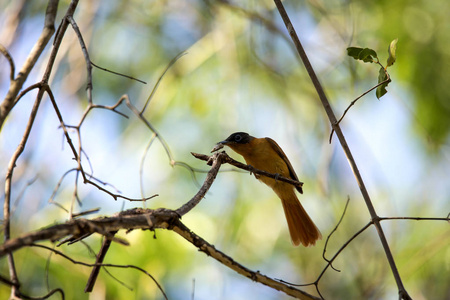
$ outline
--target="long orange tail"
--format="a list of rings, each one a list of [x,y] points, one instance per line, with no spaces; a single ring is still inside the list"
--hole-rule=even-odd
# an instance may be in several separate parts
[[[320,232],[307,213],[299,201],[292,188],[292,192],[288,193],[283,193],[283,195],[279,195],[282,202],[288,226],[292,242],[297,247],[300,243],[307,247],[313,245],[315,245],[316,241],[322,238],[322,236]]]

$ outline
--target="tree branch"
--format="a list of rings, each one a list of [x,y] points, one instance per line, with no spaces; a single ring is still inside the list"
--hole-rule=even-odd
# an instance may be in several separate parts
[[[372,220],[376,228],[379,237],[398,288],[400,299],[411,299],[404,286],[385,235],[381,226],[379,218],[376,212],[355,161],[341,129],[338,123],[327,97],[321,84],[310,62],[302,45],[282,3],[281,0],[274,0],[278,10],[293,41],[307,71],[317,92],[323,106],[326,112],[332,127],[334,129],[352,170],[370,214]]]
[[[368,94],[368,93],[382,85],[391,81],[389,74],[386,71],[387,79],[379,83],[373,87],[366,91],[362,94],[353,100],[346,109],[340,119],[338,120],[336,125],[339,125],[349,110],[359,99]],[[334,128],[332,128],[329,139],[329,143],[331,143],[333,134],[334,132]]]
[[[287,284],[277,281],[266,276],[257,271],[253,271],[236,262],[230,257],[225,254],[194,233],[179,220],[179,216],[175,211],[164,209],[147,209],[135,208],[117,214],[111,217],[96,218],[91,220],[83,219],[73,219],[65,223],[54,225],[36,232],[25,234],[17,238],[9,240],[0,246],[0,257],[8,254],[27,246],[32,246],[38,241],[49,240],[53,242],[63,238],[68,237],[64,242],[78,240],[80,237],[84,238],[94,233],[106,234],[104,232],[112,232],[123,229],[127,230],[140,229],[148,229],[152,230],[159,228],[172,230],[184,238],[191,243],[201,251],[210,256],[231,269],[246,277],[297,298],[300,299],[319,299]]]
[[[6,118],[15,104],[15,100],[28,76],[31,71],[34,67],[43,50],[44,50],[55,30],[54,23],[57,11],[59,0],[50,0],[47,7],[44,25],[44,28],[39,38],[35,44],[15,79],[11,81],[9,90],[6,96],[0,106],[0,132]]]
[[[254,168],[253,166],[244,164],[237,161],[228,156],[228,155],[224,150],[223,152],[222,163],[227,163],[232,165],[236,167],[253,173],[271,178],[288,183],[295,186],[302,187],[304,182],[297,181],[290,178],[284,177],[278,174],[271,173],[261,170]],[[195,153],[190,153],[195,157],[202,160],[206,161],[210,161],[212,157],[207,155]]]
[[[180,216],[185,214],[198,204],[212,185],[222,163],[230,159],[225,152],[219,152],[211,156],[209,160],[212,166],[199,192],[187,203],[175,211],[162,208],[157,210],[137,208],[121,212],[111,217],[98,218],[90,220],[84,219],[73,219],[63,224],[54,225],[36,232],[25,234],[17,238],[6,241],[0,248],[0,257],[27,246],[32,246],[36,241],[49,240],[53,242],[66,238],[59,245],[66,243],[73,243],[83,239],[94,233],[105,235],[105,240],[108,244],[105,249],[109,248],[109,241],[115,241],[127,245],[126,241],[114,237],[114,233],[120,230],[148,229],[153,230],[159,228],[172,230],[194,245],[200,250],[233,270],[246,277],[283,292],[299,299],[319,299],[287,284],[276,280],[249,269],[238,263],[193,232],[180,221]],[[94,271],[101,265],[106,251],[100,251]],[[97,275],[98,269],[91,277],[85,291],[90,291]]]

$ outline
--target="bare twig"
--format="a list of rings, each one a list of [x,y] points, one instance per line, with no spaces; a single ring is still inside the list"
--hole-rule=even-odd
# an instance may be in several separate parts
[[[81,33],[79,28],[72,15],[68,15],[67,19],[70,23],[78,38],[79,43],[81,47],[81,49],[85,58],[87,70],[87,78],[88,76],[87,84],[87,88],[86,88],[88,96],[88,100],[89,104],[92,104],[92,90],[93,86],[92,81],[92,69],[91,60],[90,60],[88,51]]]
[[[77,213],[73,213],[72,218],[75,218],[83,216],[90,214],[96,213],[100,211],[100,208],[94,208],[92,209],[91,209]]]
[[[11,215],[14,215],[15,211],[17,208],[21,199],[22,199],[27,189],[38,179],[38,175],[36,174],[32,179],[28,180],[26,184],[19,193],[15,200],[11,209]]]
[[[280,282],[286,283],[291,285],[294,286],[306,286],[313,285],[316,287],[316,291],[318,292],[322,299],[324,299],[319,289],[319,283],[321,279],[325,273],[328,268],[332,266],[332,264],[334,261],[345,248],[357,237],[373,224],[374,223],[370,222],[369,223],[359,230],[345,243],[341,246],[341,247],[330,260],[326,260],[329,262],[327,264],[315,281],[311,283],[301,284],[296,284],[284,281],[285,280],[280,280]]]
[[[380,217],[379,219],[380,221],[393,220],[409,220],[424,221],[428,220],[429,221],[449,221],[450,223],[450,216],[445,217],[441,218],[437,217]]]
[[[139,267],[132,265],[128,265],[108,264],[101,264],[100,266],[106,267],[123,268],[128,268],[135,269],[147,275],[147,276],[151,278],[163,295],[165,299],[168,299],[162,287],[152,275],[143,269]],[[75,260],[61,252],[52,248],[48,247],[44,245],[35,244],[31,244],[30,246],[35,247],[46,249],[68,260],[74,264],[76,264],[91,267],[95,267],[100,265],[86,263]]]
[[[87,266],[94,266],[131,267],[142,270],[134,266],[126,266],[106,264],[91,264],[81,263],[52,248],[41,245],[36,245],[35,242],[45,240],[54,241],[69,236],[68,240],[76,240],[80,237],[86,237],[93,233],[97,232],[101,234],[110,233],[122,229],[130,230],[137,229],[151,229],[162,228],[172,230],[187,240],[200,250],[233,270],[246,277],[297,298],[298,299],[320,299],[284,283],[277,281],[266,276],[257,271],[253,271],[245,267],[234,260],[194,233],[179,220],[179,215],[174,211],[163,209],[154,210],[138,208],[122,212],[112,217],[99,218],[91,220],[81,219],[73,219],[63,224],[54,225],[36,232],[25,234],[17,238],[9,240],[4,244],[0,246],[0,257],[26,246],[42,247],[54,252],[75,263]]]
[[[176,210],[176,213],[182,216],[189,212],[192,209],[202,200],[207,192],[211,186],[216,177],[221,165],[225,158],[225,152],[216,153],[211,156],[211,162],[212,166],[206,177],[205,181],[197,193],[192,199]]]
[[[361,98],[380,86],[387,83],[391,81],[389,74],[385,71],[386,75],[387,75],[387,79],[379,83],[356,98],[357,99],[354,99],[346,109],[340,119],[338,120],[336,125],[339,125],[351,107]],[[332,128],[329,139],[329,143],[331,143],[333,134],[334,132],[334,128]]]
[[[98,218],[91,220],[81,219],[74,219],[70,220],[65,223],[52,226],[43,229],[36,232],[25,234],[17,238],[8,240],[4,244],[0,246],[0,257],[26,246],[29,246],[35,242],[45,240],[56,241],[68,236],[70,237],[64,241],[67,242],[78,239],[82,236],[87,236],[94,233],[98,233],[104,235],[122,229],[130,230],[135,229],[168,228],[172,219],[179,216],[175,212],[163,209],[153,210],[133,209],[118,214],[109,218]]]
[[[90,276],[86,285],[84,292],[92,292],[94,286],[99,273],[101,268],[101,265],[103,262],[107,252],[112,242],[112,239],[108,238],[104,238],[101,248],[96,258],[96,266],[94,266],[90,274]],[[118,231],[114,231],[109,233],[114,236],[117,232]]]
[[[101,67],[98,65],[97,65],[91,61],[90,62],[91,64],[98,69],[99,69],[106,72],[123,77],[140,82],[141,83],[146,84],[148,83],[144,81],[134,77],[124,74],[117,72]]]
[[[0,45],[0,51],[8,61],[10,65],[10,81],[13,81],[15,76],[15,66],[14,61],[8,50],[1,44]]]
[[[179,54],[176,57],[171,60],[163,72],[158,79],[144,105],[141,111],[140,110],[140,115],[143,115],[148,105],[152,99],[158,87],[164,76],[167,72],[175,63],[177,61],[183,56],[187,54],[187,52],[183,52]]]
[[[348,197],[345,205],[344,210],[338,222],[334,228],[327,237],[324,247],[323,253],[322,255],[323,259],[329,263],[330,263],[330,267],[334,269],[335,271],[339,272],[341,271],[335,268],[334,268],[330,261],[327,259],[325,255],[329,240],[334,232],[337,230],[343,219],[348,207],[348,205],[350,201],[350,197]]]
[[[47,7],[45,19],[44,28],[41,34],[15,79],[11,81],[9,90],[6,96],[0,106],[0,131],[5,120],[15,103],[15,100],[28,76],[35,65],[42,52],[48,43],[55,30],[54,23],[57,11],[58,4],[59,0],[50,0]]]
[[[36,297],[32,297],[22,293],[23,292],[18,292],[17,296],[21,298],[19,299],[37,300],[42,300],[50,298],[50,297],[56,293],[60,293],[61,297],[62,300],[66,299],[65,298],[65,295],[63,290],[61,288],[57,288],[50,291],[46,294],[43,296]]]
[[[264,275],[257,271],[256,272],[249,269],[240,264],[224,253],[218,250],[212,245],[193,232],[183,224],[180,220],[176,220],[173,230],[195,246],[207,255],[212,257],[224,265],[242,275],[252,280],[268,286],[298,299],[320,299],[303,291]]]
[[[142,199],[136,199],[123,196],[119,194],[113,193],[93,181],[93,180],[89,179],[81,164],[81,157],[80,153],[82,152],[81,145],[81,138],[78,134],[79,142],[79,147],[78,152],[74,145],[67,130],[68,126],[65,125],[61,114],[58,106],[52,92],[51,91],[50,87],[46,86],[45,88],[48,93],[50,97],[51,102],[55,111],[60,122],[61,127],[63,128],[64,134],[69,145],[77,161],[78,165],[77,170],[81,172],[83,178],[83,182],[94,186],[98,189],[106,193],[111,196],[115,200],[121,198],[130,201],[141,201],[151,199],[157,195],[153,195]],[[99,182],[103,185],[107,185],[107,183],[102,182],[98,179],[94,178],[93,176],[89,176],[89,177],[94,179]],[[79,125],[76,128],[79,135]],[[118,104],[112,107],[116,107],[119,103]]]
[[[333,129],[334,129],[346,156],[352,170],[372,219],[376,228],[379,237],[398,288],[399,294],[399,299],[411,299],[404,286],[393,256],[378,217],[358,168],[342,131],[339,125],[322,86],[311,64],[301,43],[289,18],[285,10],[281,0],[274,0],[278,10],[293,41],[316,90],[329,119]]]
[[[4,238],[5,244],[10,239],[11,223],[10,208],[12,193],[11,189],[14,170],[17,161],[24,150],[36,116],[39,107],[42,99],[43,89],[40,89],[39,93],[32,108],[30,116],[23,136],[19,145],[11,158],[7,168],[5,184],[5,198],[3,208],[4,219],[3,228],[4,234]],[[8,261],[11,281],[17,284],[19,283],[13,257],[11,253],[8,256]],[[17,294],[16,285],[13,285],[11,292],[11,298]]]
[[[227,163],[232,165],[236,167],[250,172],[253,173],[271,178],[288,183],[297,187],[301,187],[303,186],[303,182],[298,181],[285,177],[282,176],[278,174],[271,173],[261,170],[254,168],[253,166],[244,164],[239,162],[235,160],[230,157],[223,151],[224,154],[222,163]],[[192,155],[198,159],[204,160],[205,161],[209,161],[213,157],[207,155],[195,153],[191,153]]]

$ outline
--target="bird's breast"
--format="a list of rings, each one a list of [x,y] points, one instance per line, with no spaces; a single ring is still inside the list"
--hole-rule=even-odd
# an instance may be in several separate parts
[[[288,167],[283,159],[273,149],[266,141],[261,139],[262,141],[253,144],[251,148],[245,153],[240,153],[244,158],[247,164],[252,166],[257,169],[265,171],[271,173],[280,175],[286,177],[290,178]],[[273,188],[277,185],[282,184],[280,182],[268,177],[262,176],[255,174],[255,177],[267,185]]]

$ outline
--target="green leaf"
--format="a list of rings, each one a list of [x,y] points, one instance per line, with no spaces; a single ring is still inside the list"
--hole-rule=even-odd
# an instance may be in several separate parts
[[[378,57],[376,51],[372,50],[374,49],[366,48],[352,47],[348,47],[347,50],[347,54],[357,60],[361,60],[367,63],[368,62],[372,63],[378,61]]]
[[[359,54],[362,52],[363,48],[355,47],[349,47],[348,46],[347,51],[348,56],[350,56],[357,60],[359,58]]]
[[[383,95],[385,95],[387,92],[386,88],[390,82],[390,80],[381,85],[376,89],[376,96],[379,100]],[[382,66],[379,71],[378,82],[378,84],[383,83],[381,82],[386,81],[387,78],[388,80],[388,76],[384,68]]]
[[[378,60],[377,53],[372,49],[368,48],[364,48],[359,55],[359,59],[364,61],[365,62],[371,62],[369,63],[375,62],[375,59]]]
[[[388,56],[386,68],[394,64],[396,60],[396,50],[398,39],[399,38],[395,38],[390,44],[388,48],[389,58]]]

